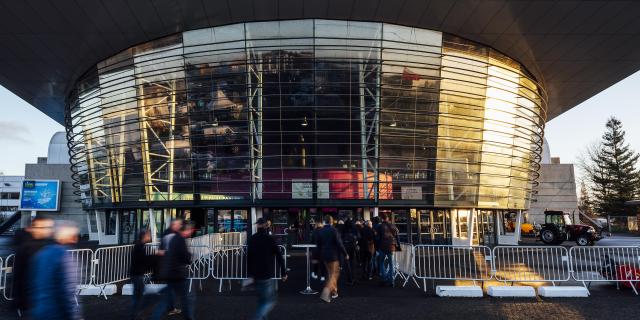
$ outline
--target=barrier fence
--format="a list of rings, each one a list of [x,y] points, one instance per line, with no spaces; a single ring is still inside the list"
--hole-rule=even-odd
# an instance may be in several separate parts
[[[223,282],[226,280],[243,280],[248,279],[247,268],[247,245],[218,245],[220,246],[213,247],[212,262],[213,263],[211,273],[213,278],[220,281],[219,286],[219,292],[222,291]],[[281,279],[282,277],[281,269],[277,267],[277,262],[274,258],[274,275],[272,279]],[[280,250],[284,260],[285,268],[287,267],[287,251],[285,247],[281,245],[279,245]]]
[[[631,287],[637,295],[640,288],[640,247],[624,246],[617,247],[572,247],[569,251],[572,271],[572,278],[577,281],[582,283],[591,282],[616,282],[617,285],[622,284],[626,286]]]
[[[571,276],[568,251],[565,247],[559,246],[548,247],[530,246],[520,246],[514,247],[498,246],[493,249],[494,273],[494,279],[499,281],[510,282],[561,282],[568,281]]]
[[[640,288],[640,247],[624,246],[600,247],[573,247],[569,249],[561,246],[498,246],[491,249],[485,246],[414,245],[403,243],[400,251],[394,254],[396,273],[404,282],[403,286],[411,280],[419,287],[416,279],[422,279],[426,291],[426,280],[450,280],[518,282],[543,282],[560,283],[573,280],[586,286],[591,282],[611,282],[632,288],[637,295]],[[193,259],[188,269],[188,280],[203,280],[209,277],[220,281],[219,292],[225,280],[247,280],[247,249],[242,234],[228,236],[208,235],[189,240],[189,248]],[[133,245],[100,248],[94,251],[87,249],[69,250],[69,256],[77,266],[76,273],[80,287],[100,286],[102,295],[106,285],[128,280]],[[15,255],[10,255],[0,260],[0,290],[6,300],[13,299],[13,270]],[[156,253],[158,249],[157,243],[146,246],[147,253]],[[274,279],[280,279],[282,275],[274,260]],[[285,246],[279,246],[284,258],[287,266],[287,252]]]

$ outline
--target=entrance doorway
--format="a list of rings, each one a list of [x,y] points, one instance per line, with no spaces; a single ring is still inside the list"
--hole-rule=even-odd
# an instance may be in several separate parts
[[[413,210],[417,210],[419,236],[418,241],[419,244],[424,244],[443,245],[448,243],[447,239],[449,236],[448,228],[446,228],[449,218],[449,211],[440,209],[435,210],[433,209],[411,209]]]

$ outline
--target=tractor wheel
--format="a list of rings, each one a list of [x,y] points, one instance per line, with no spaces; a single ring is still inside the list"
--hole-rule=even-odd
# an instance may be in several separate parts
[[[550,229],[543,229],[540,233],[540,237],[542,241],[543,242],[548,245],[554,245],[557,243],[558,239],[557,233]]]
[[[586,246],[590,245],[590,241],[587,235],[579,235],[576,240],[576,244],[579,246]]]

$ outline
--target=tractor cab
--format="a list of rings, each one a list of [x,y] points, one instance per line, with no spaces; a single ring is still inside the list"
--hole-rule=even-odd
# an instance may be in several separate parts
[[[582,246],[593,245],[600,237],[594,228],[588,225],[574,224],[569,214],[565,212],[548,210],[544,212],[545,216],[545,222],[540,231],[540,240],[549,245],[558,245],[565,241],[575,241],[577,245]]]

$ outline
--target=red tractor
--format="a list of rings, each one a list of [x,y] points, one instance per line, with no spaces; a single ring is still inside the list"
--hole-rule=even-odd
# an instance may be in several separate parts
[[[592,245],[601,238],[601,237],[592,226],[577,224],[573,224],[569,214],[561,211],[545,211],[545,224],[542,225],[539,233],[541,241],[548,245],[558,245],[565,241],[575,241],[578,246],[583,246]]]

